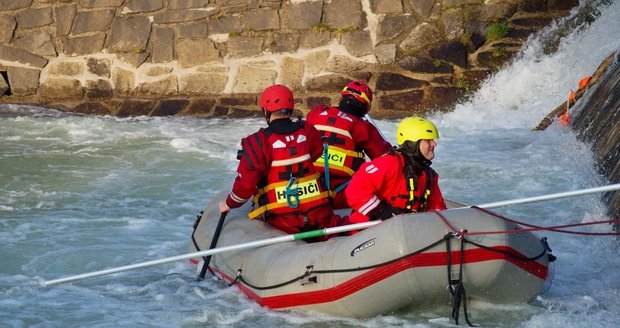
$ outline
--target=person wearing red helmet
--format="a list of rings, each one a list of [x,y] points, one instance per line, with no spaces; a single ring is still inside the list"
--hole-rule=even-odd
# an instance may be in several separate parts
[[[340,218],[334,214],[328,198],[328,192],[320,173],[313,167],[313,162],[322,155],[322,142],[320,133],[311,125],[299,120],[294,122],[291,118],[294,108],[294,96],[290,89],[282,85],[272,85],[264,90],[260,96],[259,103],[268,124],[268,128],[262,128],[255,133],[241,140],[241,149],[238,153],[239,164],[232,190],[224,201],[219,204],[219,208],[222,213],[241,206],[249,200],[253,198],[253,210],[247,215],[252,219],[258,218],[287,233],[295,233],[335,226],[339,224]]]
[[[362,165],[352,178],[345,191],[353,212],[348,218],[348,223],[355,223],[366,222],[370,220],[384,220],[398,214],[434,210],[443,210],[447,208],[438,183],[439,176],[431,167],[431,161],[435,155],[436,140],[439,136],[437,129],[433,123],[421,117],[410,117],[403,120],[397,128],[397,142],[399,146],[389,154],[366,163]]]
[[[329,183],[334,208],[345,208],[349,207],[343,190],[353,174],[365,161],[366,155],[371,159],[379,157],[389,152],[392,148],[391,144],[385,140],[376,127],[370,122],[364,119],[370,109],[373,95],[369,86],[364,81],[352,81],[345,86],[341,92],[341,99],[338,107],[328,107],[324,105],[315,106],[308,114],[306,120],[321,132],[324,139],[325,154],[313,164],[319,171],[324,173],[325,178]]]

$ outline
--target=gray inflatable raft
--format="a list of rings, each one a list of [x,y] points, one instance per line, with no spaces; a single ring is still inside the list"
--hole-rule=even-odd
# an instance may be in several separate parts
[[[509,220],[483,209],[463,207],[443,211],[401,215],[382,222],[352,236],[338,236],[323,242],[292,241],[254,248],[225,252],[213,256],[210,263],[211,272],[237,286],[241,291],[261,305],[274,309],[299,309],[352,317],[367,317],[387,313],[409,306],[454,303],[473,299],[495,303],[513,303],[526,302],[539,294],[548,276],[548,264],[552,256],[544,238],[540,238]],[[287,235],[258,220],[248,220],[249,204],[233,210],[226,217],[217,246],[222,247]],[[192,251],[208,249],[220,216],[217,201],[213,201],[198,219],[192,237]],[[203,259],[191,259],[201,269]]]

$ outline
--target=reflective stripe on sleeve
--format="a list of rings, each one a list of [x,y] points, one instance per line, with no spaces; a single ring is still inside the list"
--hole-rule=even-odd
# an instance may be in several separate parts
[[[377,207],[379,205],[380,201],[376,196],[373,196],[370,200],[360,207],[358,211],[359,212],[364,215],[366,215],[371,211]]]

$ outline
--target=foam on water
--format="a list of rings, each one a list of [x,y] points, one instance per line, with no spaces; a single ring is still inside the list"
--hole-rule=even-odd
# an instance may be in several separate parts
[[[0,241],[0,327],[212,327],[216,326],[397,327],[451,327],[449,305],[432,308],[413,308],[368,319],[354,319],[296,312],[284,313],[263,309],[242,295],[239,291],[213,279],[195,282],[195,269],[184,261],[42,289],[41,281],[186,253],[195,216],[218,191],[234,178],[239,140],[265,123],[262,119],[237,120],[185,118],[120,118],[73,115],[31,106],[0,105]],[[454,112],[432,117],[442,133],[434,166],[440,174],[445,197],[470,205],[585,188],[606,183],[596,171],[589,147],[578,142],[572,132],[554,125],[542,133],[530,131],[546,114],[560,103],[583,75],[591,74],[603,58],[620,46],[620,2],[603,9],[600,19],[564,38],[557,53],[547,56],[534,38],[515,62],[493,76],[470,102],[459,105]],[[494,327],[620,327],[620,270],[618,242],[608,237],[589,237],[543,232],[557,257],[554,282],[549,291],[532,302],[518,305],[468,304],[472,322]],[[576,198],[509,207],[497,210],[514,219],[545,226],[605,220],[605,209],[597,194]],[[381,130],[393,143],[397,121],[377,121]],[[587,231],[611,231],[607,225],[582,228]]]

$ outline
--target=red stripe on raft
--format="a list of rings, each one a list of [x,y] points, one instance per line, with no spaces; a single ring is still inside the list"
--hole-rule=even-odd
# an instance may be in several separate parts
[[[420,254],[376,268],[361,274],[339,285],[326,289],[316,291],[272,296],[263,298],[254,293],[251,289],[242,284],[236,284],[247,296],[263,306],[275,309],[300,306],[334,301],[345,297],[396,274],[406,270],[418,267],[445,266],[447,262],[446,252],[433,252]],[[497,252],[479,248],[465,250],[464,263],[473,263],[497,260],[505,260],[540,279],[546,279],[548,272],[548,268],[536,261],[525,261]],[[510,253],[516,256],[525,257],[511,248],[502,246],[493,247],[493,249]],[[451,256],[451,264],[457,266],[460,262],[460,251],[452,251]],[[231,283],[234,279],[217,270],[222,277]]]

